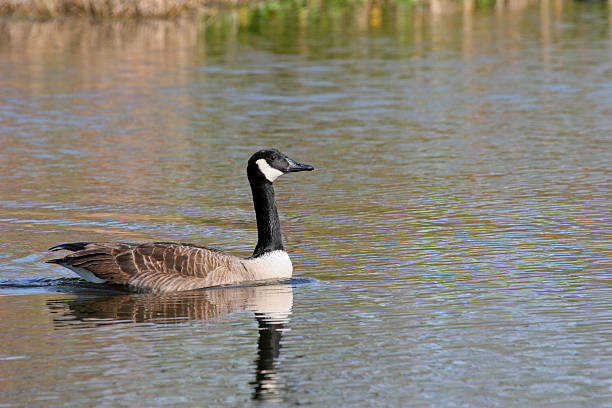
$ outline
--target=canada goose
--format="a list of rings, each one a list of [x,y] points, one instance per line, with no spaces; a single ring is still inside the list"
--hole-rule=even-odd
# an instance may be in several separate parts
[[[213,248],[189,244],[164,242],[144,243],[100,242],[96,243],[84,242],[60,244],[49,249],[50,251],[65,250],[74,251],[64,257],[45,261],[69,268],[88,281],[123,286],[138,292],[170,292],[256,281],[288,279],[292,274],[292,263],[284,248],[277,207],[272,183],[283,173],[314,170],[313,166],[296,162],[276,149],[264,149],[253,154],[248,161],[247,173],[252,192],[258,232],[258,241],[252,256],[245,258],[223,253]]]

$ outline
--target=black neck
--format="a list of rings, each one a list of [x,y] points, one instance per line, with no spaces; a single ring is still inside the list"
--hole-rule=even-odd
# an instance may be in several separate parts
[[[269,252],[277,250],[284,250],[280,221],[276,204],[274,189],[272,183],[259,177],[249,177],[253,197],[254,207],[256,215],[258,234],[258,241],[252,257],[257,257]]]

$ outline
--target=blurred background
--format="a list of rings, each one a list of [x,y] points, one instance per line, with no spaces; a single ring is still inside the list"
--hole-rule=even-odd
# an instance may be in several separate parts
[[[0,406],[245,406],[262,403],[278,406],[606,406],[612,404],[611,280],[612,256],[612,13],[609,2],[560,0],[474,1],[323,1],[192,2],[0,1],[0,261]],[[246,173],[246,159],[261,147],[277,147],[295,159],[316,166],[314,173],[286,175],[275,183],[286,247],[294,263],[294,279],[277,287],[210,290],[174,296],[120,294],[80,281],[68,270],[44,264],[49,246],[72,241],[178,241],[208,245],[249,257],[258,237]]]

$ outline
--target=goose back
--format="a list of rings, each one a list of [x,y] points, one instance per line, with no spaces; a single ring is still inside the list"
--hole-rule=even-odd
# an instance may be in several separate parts
[[[213,248],[195,245],[164,242],[146,243],[125,243],[104,242],[100,243],[76,243],[60,245],[51,249],[76,251],[66,257],[49,261],[67,267],[89,281],[127,286],[129,289],[141,292],[160,291],[166,292],[186,290],[237,283],[257,279],[254,273],[248,270],[241,258],[223,253]]]

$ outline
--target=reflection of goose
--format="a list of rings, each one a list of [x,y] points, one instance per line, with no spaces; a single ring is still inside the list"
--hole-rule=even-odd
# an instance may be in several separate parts
[[[89,295],[51,305],[53,311],[60,311],[67,317],[93,324],[101,323],[136,322],[178,323],[187,320],[206,320],[241,311],[252,311],[258,320],[282,324],[287,322],[292,308],[293,293],[291,285],[287,284],[253,286],[218,288],[175,294],[141,294],[113,293],[91,298]]]
[[[83,242],[62,244],[49,249],[74,251],[63,258],[46,261],[69,268],[87,280],[96,283],[106,283],[124,286],[137,292],[170,292],[255,281],[287,279],[292,276],[292,263],[284,249],[278,213],[272,182],[281,175],[290,172],[313,170],[313,166],[297,163],[276,149],[257,151],[248,161],[247,174],[251,187],[258,228],[258,241],[252,257],[243,258],[223,253],[214,249],[190,244],[166,243],[113,243],[109,242],[95,243]]]
[[[178,294],[112,294],[94,298],[83,297],[65,301],[49,303],[49,307],[53,312],[60,313],[65,317],[55,320],[57,324],[63,328],[72,326],[66,324],[68,319],[76,319],[84,323],[93,325],[132,322],[149,322],[166,324],[183,322],[187,320],[204,320],[219,317],[233,312],[246,311],[253,312],[258,322],[258,353],[255,363],[255,380],[253,384],[253,399],[277,400],[281,398],[282,380],[276,373],[276,364],[280,351],[280,342],[285,324],[289,322],[293,301],[293,293],[292,286],[288,284],[276,284],[245,287],[218,288]]]
[[[280,341],[284,325],[277,321],[264,319],[258,316],[259,331],[258,348],[258,356],[256,360],[256,376],[254,384],[254,389],[253,398],[261,400],[276,400],[280,399],[280,391],[283,389],[282,384],[276,372],[275,362],[279,356],[280,352]]]

